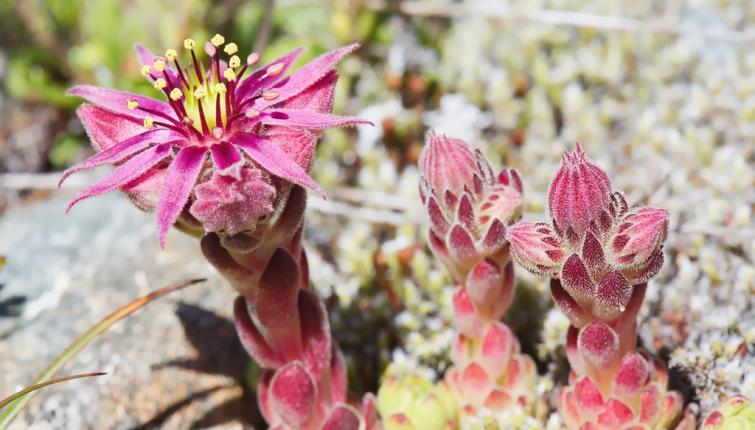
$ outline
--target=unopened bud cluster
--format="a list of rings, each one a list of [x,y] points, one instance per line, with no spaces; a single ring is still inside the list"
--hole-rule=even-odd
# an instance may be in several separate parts
[[[572,322],[567,337],[567,352],[572,372],[569,386],[559,392],[558,407],[566,427],[575,429],[620,428],[669,429],[678,420],[682,406],[681,395],[667,389],[667,374],[664,366],[645,353],[636,351],[637,335],[637,314],[644,298],[647,282],[658,273],[663,263],[662,246],[667,234],[668,214],[666,210],[644,207],[631,210],[622,193],[613,191],[607,174],[590,160],[578,146],[574,152],[564,155],[560,168],[552,180],[548,195],[548,204],[553,223],[521,222],[510,228],[507,236],[511,243],[511,253],[517,263],[534,273],[551,276],[551,291],[554,301]]]
[[[432,250],[447,266],[457,286],[453,296],[454,322],[458,331],[452,354],[453,364],[445,373],[445,383],[455,399],[461,423],[469,416],[474,416],[483,408],[502,413],[514,406],[528,408],[533,404],[536,370],[532,359],[519,353],[519,342],[509,328],[499,321],[511,304],[515,287],[514,270],[506,237],[506,228],[520,216],[522,197],[522,181],[515,170],[503,169],[496,175],[480,151],[472,152],[466,143],[430,132],[418,164],[422,173],[420,193],[430,219],[429,243]]]

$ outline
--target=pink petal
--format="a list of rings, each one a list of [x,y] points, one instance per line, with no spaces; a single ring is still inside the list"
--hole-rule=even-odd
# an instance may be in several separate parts
[[[239,133],[232,138],[232,143],[240,147],[256,162],[263,168],[276,176],[289,181],[295,184],[309,188],[321,195],[325,194],[324,190],[316,183],[311,179],[305,170],[290,158],[273,143],[258,136],[250,133]]]
[[[271,62],[267,65],[255,71],[241,81],[236,90],[236,99],[240,101],[256,93],[260,90],[265,89],[271,86],[276,82],[284,78],[285,73],[293,63],[304,52],[304,48],[299,48]],[[265,76],[269,67],[278,64],[283,64],[283,69],[277,74],[273,76]]]
[[[91,169],[106,164],[119,162],[132,155],[141,151],[152,144],[162,144],[171,142],[180,139],[184,139],[182,135],[171,130],[165,129],[153,129],[127,139],[98,153],[78,164],[68,169],[63,173],[59,182],[59,186],[71,175],[81,171]]]
[[[318,137],[312,132],[308,130],[274,126],[271,125],[263,137],[271,142],[283,152],[289,158],[293,160],[306,171],[310,170],[313,160]]]
[[[337,70],[331,70],[321,79],[297,95],[285,101],[280,107],[290,109],[296,109],[317,112],[331,112],[333,104],[333,94],[338,77]]]
[[[226,142],[220,142],[222,143],[212,145],[210,148],[213,163],[217,170],[220,174],[233,177],[239,179],[241,163],[242,159],[237,150],[230,144]]]
[[[170,145],[159,145],[146,150],[130,159],[125,163],[119,166],[107,176],[92,184],[85,189],[72,200],[66,209],[66,213],[77,203],[82,200],[91,197],[107,192],[120,187],[140,176],[170,155]]]
[[[289,127],[299,127],[314,130],[320,130],[328,128],[337,127],[350,126],[360,124],[373,124],[369,121],[353,117],[345,117],[334,115],[328,113],[312,112],[302,110],[288,109],[274,109],[276,110],[266,111],[259,122],[268,125],[275,125]]]
[[[105,88],[85,85],[71,87],[66,94],[70,96],[76,96],[117,113],[142,120],[146,117],[150,116],[156,119],[161,117],[138,109],[130,110],[127,105],[128,100],[133,100],[137,101],[139,107],[146,108],[160,113],[177,121],[174,110],[167,104],[161,101],[136,94]]]
[[[77,108],[76,112],[82,123],[94,147],[99,151],[107,149],[122,141],[141,133],[145,131],[142,123],[130,117],[118,114],[103,108],[89,104],[82,104]]]
[[[161,248],[164,247],[165,239],[169,228],[175,222],[189,198],[190,194],[203,165],[207,149],[202,147],[189,146],[180,150],[168,169],[163,184],[157,209],[157,219],[159,239]]]
[[[155,56],[149,49],[140,44],[134,44],[134,48],[140,61],[141,65],[147,65],[152,67],[156,59],[161,59],[166,62],[165,71],[169,77],[172,86],[176,86],[178,84],[179,80],[177,73],[164,57]],[[148,76],[153,80],[160,78],[164,78],[163,72],[159,72],[152,70]]]
[[[359,44],[352,44],[324,54],[297,70],[289,76],[286,82],[281,86],[274,90],[279,96],[272,100],[258,99],[255,103],[255,109],[261,111],[266,108],[277,104],[297,95],[321,79],[344,57],[358,48]]]

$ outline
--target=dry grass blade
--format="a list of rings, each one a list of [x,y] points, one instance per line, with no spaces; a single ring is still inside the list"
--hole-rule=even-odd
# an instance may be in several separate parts
[[[0,401],[0,410],[15,400],[27,394],[45,387],[59,383],[72,380],[106,375],[106,372],[95,372],[83,374],[73,375],[52,379],[48,381],[27,387]]]
[[[204,279],[194,279],[175,285],[162,288],[139,298],[121,307],[93,326],[68,346],[66,350],[48,365],[35,379],[31,384],[40,384],[48,381],[66,363],[94,339],[119,321],[135,312],[154,300],[173,292],[204,281]],[[5,430],[12,421],[35,394],[36,390],[21,395],[9,403],[5,409],[0,413],[0,430]]]

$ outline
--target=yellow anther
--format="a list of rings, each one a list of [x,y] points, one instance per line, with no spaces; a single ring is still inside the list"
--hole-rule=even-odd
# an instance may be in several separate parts
[[[141,74],[145,77],[147,77],[149,75],[151,71],[151,67],[148,65],[144,65],[141,69]]]
[[[262,98],[266,100],[273,100],[279,96],[279,94],[275,92],[271,91],[265,91],[263,92],[262,93]]]
[[[260,114],[260,112],[254,109],[251,108],[245,111],[245,116],[250,119],[253,119],[259,116]]]
[[[138,107],[138,102],[135,100],[129,100],[128,99],[127,104],[128,109],[133,111],[134,110]]]
[[[201,85],[196,88],[193,94],[196,99],[201,99],[207,96],[207,91],[204,85]]]
[[[185,39],[183,43],[184,48],[188,50],[190,50],[194,49],[195,45],[195,41],[192,39]]]
[[[150,116],[148,116],[144,118],[144,122],[143,124],[145,128],[152,128],[154,124],[154,121],[152,117]]]
[[[284,63],[278,63],[268,67],[267,72],[266,72],[268,76],[274,76],[278,74],[282,71],[284,67]]]
[[[229,60],[229,64],[228,62],[229,67],[234,68],[236,68],[240,66],[240,59],[237,55],[233,55]]]
[[[255,52],[251,53],[247,57],[246,61],[248,66],[251,66],[255,64],[259,61],[260,57],[259,53]]]
[[[227,68],[224,72],[223,74],[226,80],[230,82],[231,82],[235,81],[236,77],[236,75],[234,71],[230,68]]]
[[[224,52],[229,55],[232,55],[238,52],[238,47],[236,43],[231,42],[227,44],[224,48]]]
[[[158,72],[163,72],[165,68],[166,62],[161,59],[156,59],[153,65],[154,69]]]
[[[218,83],[214,85],[214,91],[219,94],[225,94],[227,90],[226,85],[223,83]]]
[[[177,52],[173,49],[167,49],[165,53],[165,57],[170,61],[174,61],[177,57]]]
[[[172,100],[177,101],[183,96],[183,92],[178,88],[174,88],[170,93],[169,95]]]
[[[215,34],[210,40],[210,41],[215,47],[219,47],[221,45],[225,42],[225,38],[221,35],[219,34]]]
[[[167,85],[166,79],[160,78],[156,80],[153,85],[155,89],[160,90],[164,89]]]

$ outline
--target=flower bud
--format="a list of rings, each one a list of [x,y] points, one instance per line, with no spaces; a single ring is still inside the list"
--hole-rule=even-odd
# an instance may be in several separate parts
[[[195,187],[195,199],[190,208],[190,213],[199,221],[207,231],[223,233],[225,235],[235,235],[242,232],[255,233],[259,225],[275,210],[273,205],[276,195],[276,190],[270,183],[269,176],[258,169],[244,166],[239,168],[238,178],[224,175],[218,172],[213,172],[209,180]]]
[[[571,241],[576,241],[593,221],[607,220],[611,189],[611,185],[606,173],[586,156],[578,144],[574,152],[567,153],[563,156],[560,168],[552,180],[548,194],[548,204],[550,212],[556,226],[563,235]]]
[[[539,275],[557,275],[565,256],[559,240],[555,232],[546,223],[536,223],[520,222],[508,229],[507,239],[511,242],[511,253],[515,261],[528,270]]]
[[[664,209],[644,207],[632,212],[623,218],[610,242],[610,251],[615,264],[628,268],[645,266],[653,255],[660,249],[667,235],[668,223],[668,212]]]
[[[429,190],[437,196],[444,197],[447,191],[457,197],[462,195],[466,190],[471,191],[475,189],[475,176],[477,176],[477,181],[481,181],[483,175],[477,163],[476,157],[464,141],[437,135],[431,131],[426,134],[426,144],[420,156],[418,164]],[[441,204],[456,202],[446,202],[444,198]]]

